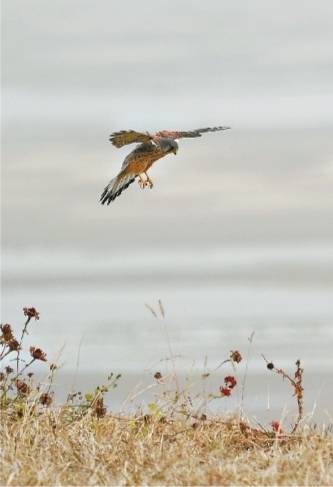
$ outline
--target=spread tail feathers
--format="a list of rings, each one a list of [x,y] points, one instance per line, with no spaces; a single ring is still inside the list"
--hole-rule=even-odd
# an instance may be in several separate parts
[[[104,190],[100,198],[101,205],[106,203],[108,205],[126,189],[130,184],[134,182],[136,176],[132,174],[126,174],[122,175],[121,172],[118,176],[111,180]]]

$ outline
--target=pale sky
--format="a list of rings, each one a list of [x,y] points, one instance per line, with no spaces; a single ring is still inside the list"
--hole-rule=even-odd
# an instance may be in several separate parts
[[[138,245],[195,245],[199,241],[236,241],[301,239],[325,241],[332,238],[333,226],[328,224],[333,208],[332,186],[333,178],[333,78],[331,1],[269,1],[233,2],[222,0],[206,2],[183,0],[175,2],[150,1],[124,3],[116,1],[84,1],[4,0],[3,15],[3,215],[5,249],[31,247],[53,248],[64,247],[101,249],[111,243],[118,248],[128,245],[134,234]],[[132,185],[110,208],[101,208],[98,202],[99,194],[110,178],[117,172],[128,149],[116,150],[107,141],[110,131],[131,128],[146,130],[164,129],[186,129],[215,124],[232,125],[229,133],[209,134],[201,139],[181,141],[178,157],[160,160],[151,172],[156,185],[153,191],[144,193]],[[170,239],[170,224],[178,237]]]
[[[247,349],[249,335],[256,329],[258,371],[262,366],[261,352],[280,358],[280,366],[290,366],[298,356],[307,361],[306,370],[331,370],[332,329],[333,221],[333,55],[332,0],[250,0],[170,1],[148,0],[126,2],[110,0],[3,0],[2,110],[3,132],[2,163],[2,188],[3,320],[20,326],[23,306],[35,306],[41,313],[37,344],[50,353],[65,347],[64,366],[75,367],[77,350],[83,339],[81,368],[144,369],[168,354],[164,335],[143,303],[155,304],[159,298],[164,302],[176,351],[203,361],[204,355],[221,362],[221,349]],[[103,188],[117,172],[130,148],[116,149],[108,142],[109,133],[123,129],[153,130],[193,128],[227,124],[233,129],[179,141],[179,153],[156,162],[150,173],[155,189],[143,191],[134,183],[107,208],[98,202]],[[316,381],[316,388],[330,389]],[[34,346],[35,332],[28,338]],[[309,398],[318,396],[310,389]]]

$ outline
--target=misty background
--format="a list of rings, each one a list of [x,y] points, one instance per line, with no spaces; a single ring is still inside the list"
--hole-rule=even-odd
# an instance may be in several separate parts
[[[255,332],[250,354],[249,371],[263,376],[264,386],[253,410],[266,407],[267,390],[280,396],[278,383],[266,371],[261,353],[291,371],[295,360],[301,358],[308,374],[309,398],[329,409],[333,367],[332,351],[333,292],[333,137],[333,34],[330,1],[230,2],[225,0],[168,2],[145,0],[141,2],[82,1],[4,0],[2,4],[2,320],[18,328],[23,321],[22,306],[35,306],[42,315],[27,342],[44,348],[52,359],[58,358],[69,375],[78,364],[83,377],[112,370],[139,377],[169,366],[160,360],[169,357],[165,323],[181,373],[191,367],[202,372],[205,356],[212,369],[235,348],[247,354],[249,336]],[[142,191],[135,183],[107,208],[100,205],[98,199],[106,183],[116,174],[131,146],[118,150],[108,142],[109,133],[123,129],[150,130],[183,129],[230,124],[232,130],[179,141],[179,153],[158,161],[150,171],[155,189]],[[160,298],[167,314],[164,321],[156,320],[144,304],[156,307]]]

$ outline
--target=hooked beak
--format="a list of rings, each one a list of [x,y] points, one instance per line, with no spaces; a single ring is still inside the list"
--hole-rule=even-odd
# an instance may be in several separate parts
[[[174,149],[173,152],[175,156],[177,153],[177,149]]]

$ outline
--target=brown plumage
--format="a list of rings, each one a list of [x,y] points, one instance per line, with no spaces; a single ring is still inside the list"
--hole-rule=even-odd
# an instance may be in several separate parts
[[[153,188],[153,184],[147,173],[148,170],[155,161],[171,153],[176,154],[179,146],[175,140],[180,138],[197,137],[201,137],[202,133],[219,131],[228,129],[231,127],[214,127],[212,128],[204,128],[191,131],[171,131],[165,130],[157,132],[154,134],[139,132],[132,130],[115,132],[110,135],[110,140],[115,147],[119,148],[132,143],[140,143],[124,160],[120,173],[113,179],[109,183],[105,188],[101,196],[100,200],[102,204],[109,204],[117,197],[138,177],[140,186],[143,189],[147,187]]]

